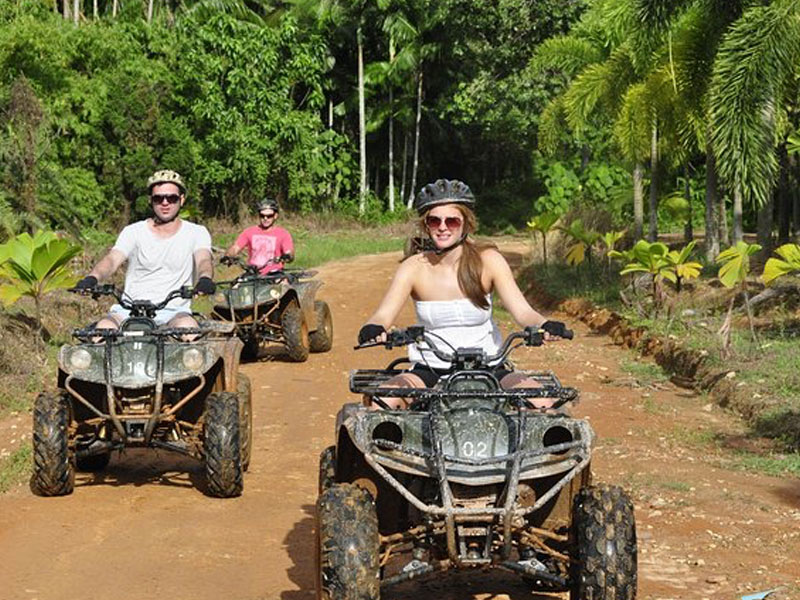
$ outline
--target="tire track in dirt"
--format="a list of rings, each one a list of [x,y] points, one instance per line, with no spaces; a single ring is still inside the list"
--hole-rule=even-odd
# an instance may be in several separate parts
[[[204,474],[194,461],[164,453],[131,452],[114,457],[106,473],[96,476],[79,474],[74,494],[64,498],[37,498],[21,487],[0,497],[0,600],[51,600],[116,598],[126,600],[166,596],[178,600],[309,600],[314,597],[313,520],[319,452],[333,441],[334,417],[341,403],[353,400],[346,387],[349,369],[381,367],[401,351],[353,351],[356,330],[377,304],[394,271],[399,254],[359,257],[327,265],[319,270],[325,284],[318,295],[330,303],[334,318],[334,348],[329,354],[313,355],[304,365],[272,360],[242,366],[253,382],[255,431],[253,457],[242,498],[223,500],[204,497],[195,487]],[[581,323],[571,323],[578,334],[575,341],[516,353],[520,368],[553,368],[565,384],[583,389],[583,400],[574,413],[589,417],[599,435],[594,467],[596,479],[621,484],[633,492],[640,536],[640,599],[731,598],[737,594],[800,582],[800,482],[725,469],[727,455],[697,441],[719,431],[724,442],[742,436],[737,420],[672,386],[653,389],[639,384],[620,370],[620,362],[633,356],[589,332]],[[399,587],[392,598],[422,600],[535,599],[521,581],[509,574],[472,572]],[[408,305],[400,322],[412,322],[412,313]]]

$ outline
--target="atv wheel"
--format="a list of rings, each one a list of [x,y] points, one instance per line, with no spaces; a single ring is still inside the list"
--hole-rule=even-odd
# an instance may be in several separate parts
[[[573,533],[575,544],[575,557],[571,577],[570,600],[635,600],[637,588],[637,549],[633,506],[627,494],[617,486],[600,485],[582,489],[576,496],[573,506]]]
[[[293,362],[303,362],[307,360],[309,353],[309,340],[308,325],[298,302],[294,300],[288,303],[281,314],[281,325],[288,357]]]
[[[332,484],[320,497],[317,503],[317,600],[378,600],[380,596],[378,520],[375,505],[371,497],[366,491],[351,484]]]
[[[75,467],[73,453],[69,450],[68,428],[70,420],[69,407],[66,399],[63,394],[51,393],[42,393],[35,400],[33,415],[33,450],[34,460],[31,486],[34,493],[43,496],[58,496],[70,494],[74,488]]]
[[[207,397],[203,440],[208,491],[209,495],[217,497],[232,497],[240,495],[243,489],[242,472],[242,449],[240,439],[239,402],[237,395],[229,392],[210,393]]]
[[[239,428],[241,443],[241,462],[243,471],[247,471],[249,467],[252,451],[253,442],[252,407],[252,397],[250,379],[246,375],[239,373],[237,385],[237,395],[239,403]]]
[[[326,352],[332,349],[333,335],[333,323],[330,309],[327,303],[323,301],[315,301],[315,305],[316,323],[317,329],[309,335],[310,349],[311,352]]]
[[[320,455],[319,466],[318,492],[320,495],[323,493],[335,483],[335,446],[328,446]]]
[[[109,464],[111,456],[111,452],[104,452],[104,453],[81,457],[76,457],[77,470],[84,472],[98,472],[104,470]]]

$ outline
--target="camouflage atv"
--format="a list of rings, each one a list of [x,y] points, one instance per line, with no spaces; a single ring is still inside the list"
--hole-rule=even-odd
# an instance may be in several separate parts
[[[112,451],[132,447],[163,449],[194,457],[204,463],[208,495],[219,497],[239,496],[243,489],[243,473],[248,468],[252,447],[252,405],[249,379],[237,371],[242,344],[228,324],[202,320],[198,328],[168,328],[155,326],[154,314],[175,297],[192,298],[193,290],[188,287],[172,291],[161,304],[127,299],[111,284],[87,290],[94,298],[111,295],[131,313],[118,330],[87,328],[72,332],[78,343],[64,345],[60,350],[57,390],[40,394],[34,403],[32,491],[43,496],[60,496],[73,492],[75,471],[98,471],[107,467]]]
[[[333,338],[333,325],[331,313],[327,303],[316,299],[316,293],[323,283],[313,279],[316,272],[297,269],[289,269],[263,274],[258,273],[263,266],[248,265],[238,258],[237,262],[244,272],[232,280],[217,283],[224,289],[216,296],[211,318],[233,324],[237,335],[244,341],[244,358],[254,359],[259,356],[261,349],[271,344],[282,344],[289,361],[302,362],[308,359],[309,352],[326,352],[331,349]],[[269,262],[285,262],[287,257],[279,257]]]
[[[573,600],[598,599],[633,600],[637,592],[637,551],[633,507],[626,493],[616,486],[592,485],[590,466],[595,434],[587,421],[570,417],[564,407],[578,398],[577,390],[562,386],[553,372],[528,372],[542,387],[502,389],[494,373],[494,365],[503,365],[512,348],[542,345],[542,332],[529,329],[509,335],[496,356],[488,356],[480,349],[460,348],[448,353],[437,350],[434,339],[419,326],[391,332],[384,346],[389,348],[414,342],[453,366],[434,388],[414,389],[385,386],[386,380],[403,372],[400,358],[381,370],[355,370],[350,377],[350,390],[372,401],[370,409],[360,402],[345,405],[336,418],[336,443],[321,454],[317,516],[317,597],[334,600],[379,599],[386,589],[400,583],[452,569],[497,568],[517,573],[537,591],[569,591]],[[412,403],[407,410],[390,410],[385,397],[403,397]],[[552,398],[553,408],[537,410],[529,400],[535,397]]]

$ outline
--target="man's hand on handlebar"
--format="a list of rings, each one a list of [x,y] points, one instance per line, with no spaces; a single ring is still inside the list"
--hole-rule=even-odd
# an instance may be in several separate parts
[[[236,264],[237,261],[237,257],[233,256],[225,255],[220,259],[220,263],[224,265],[229,266]]]
[[[213,295],[216,291],[216,284],[210,277],[204,276],[199,278],[196,284],[194,289],[195,293],[205,295]]]
[[[76,283],[73,289],[77,291],[89,291],[94,289],[98,285],[98,278],[92,275],[87,275],[80,280]]]

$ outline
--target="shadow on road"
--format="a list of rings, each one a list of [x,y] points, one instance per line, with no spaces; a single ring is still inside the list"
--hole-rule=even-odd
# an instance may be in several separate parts
[[[316,507],[312,505],[304,505],[302,508],[304,515],[299,521],[295,523],[284,539],[284,543],[287,553],[293,564],[287,571],[288,578],[300,589],[283,591],[280,595],[280,600],[308,600],[313,597],[315,586],[315,555],[314,518]]]
[[[157,452],[141,449],[128,449],[121,454],[113,453],[108,467],[101,472],[76,472],[75,488],[107,485],[114,486],[131,486],[160,485],[182,488],[195,488],[201,492],[206,493],[205,473],[202,464],[191,458],[167,452]]]

